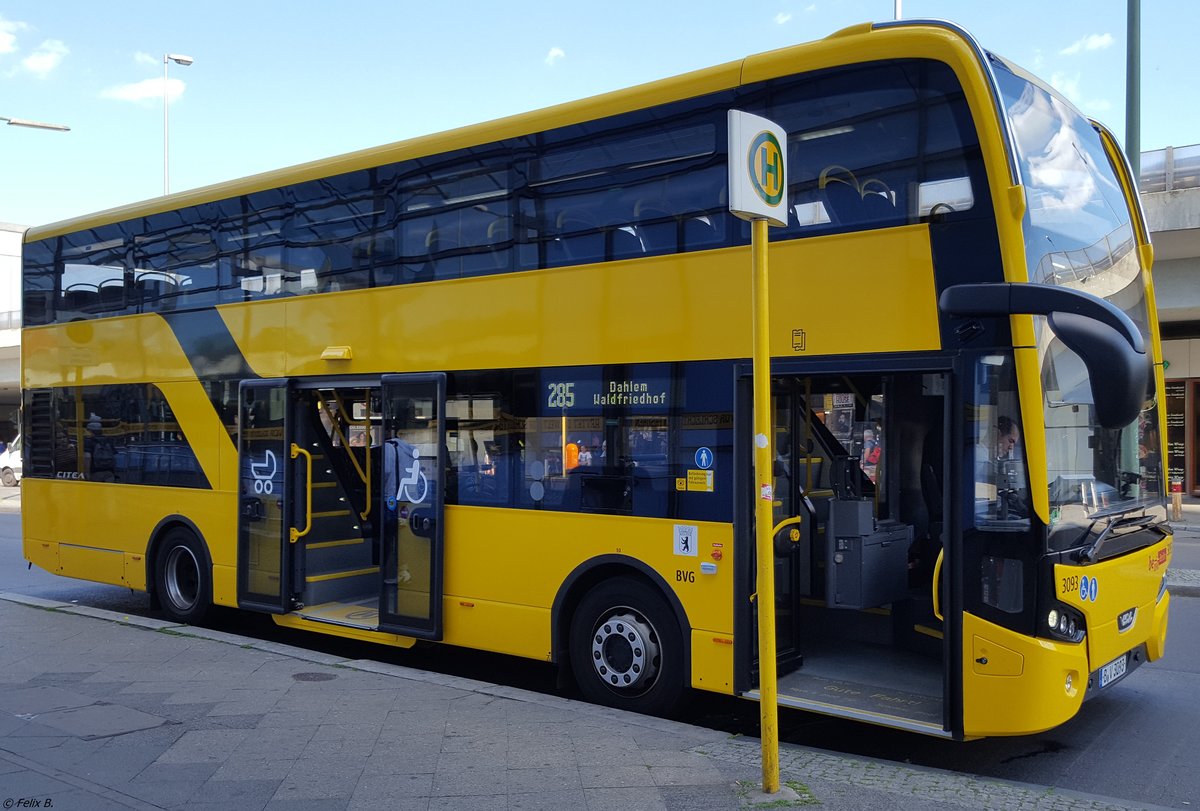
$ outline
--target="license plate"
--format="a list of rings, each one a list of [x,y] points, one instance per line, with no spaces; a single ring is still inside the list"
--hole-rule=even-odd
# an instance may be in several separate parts
[[[1099,687],[1103,688],[1118,680],[1126,674],[1127,670],[1127,655],[1124,655],[1119,658],[1100,668],[1099,683]]]

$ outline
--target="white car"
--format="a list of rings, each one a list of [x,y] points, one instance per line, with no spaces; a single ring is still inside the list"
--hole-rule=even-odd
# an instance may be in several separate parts
[[[22,476],[22,469],[21,436],[17,435],[0,455],[0,483],[7,487],[17,486]]]

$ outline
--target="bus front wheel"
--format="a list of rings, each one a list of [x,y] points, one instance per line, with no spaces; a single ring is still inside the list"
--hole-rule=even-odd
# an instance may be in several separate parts
[[[207,564],[207,556],[200,540],[188,529],[176,528],[169,531],[162,541],[156,558],[155,581],[157,596],[164,612],[175,621],[192,624],[201,620],[211,606],[212,594],[211,569]]]
[[[573,615],[570,636],[570,656],[573,673],[581,691],[588,701],[642,713],[668,716],[678,710],[685,698],[687,683],[684,671],[684,637],[669,605],[659,592],[640,580],[622,577],[601,583],[586,594]]]

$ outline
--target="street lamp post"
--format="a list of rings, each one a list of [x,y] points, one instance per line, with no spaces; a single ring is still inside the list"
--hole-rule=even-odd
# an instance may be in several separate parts
[[[163,171],[164,195],[169,194],[169,110],[168,87],[168,67],[170,62],[189,67],[195,61],[192,57],[184,55],[166,53],[163,58],[164,71],[163,84],[163,122],[164,144],[164,166]]]
[[[61,124],[40,122],[24,119],[4,117],[0,117],[0,121],[5,121],[7,125],[56,131],[69,131],[71,127]]]

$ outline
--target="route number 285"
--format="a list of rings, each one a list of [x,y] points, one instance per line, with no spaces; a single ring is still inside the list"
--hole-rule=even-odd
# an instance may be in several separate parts
[[[548,392],[548,400],[547,404],[548,408],[569,408],[575,405],[574,382],[564,382],[562,383],[551,383],[547,384]]]

